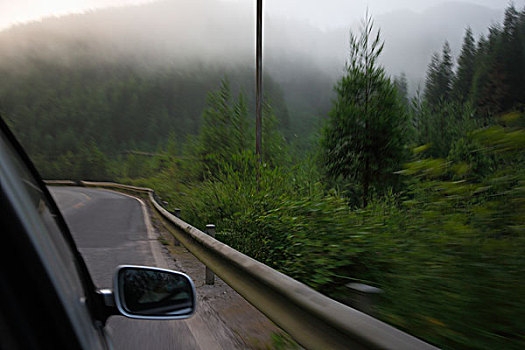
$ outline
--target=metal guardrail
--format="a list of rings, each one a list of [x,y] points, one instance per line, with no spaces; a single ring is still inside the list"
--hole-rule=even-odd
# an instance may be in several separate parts
[[[129,186],[115,183],[99,182],[45,181],[50,185],[79,185],[89,187],[111,188],[146,193],[151,203],[172,233],[189,251],[253,305],[289,334],[300,344],[306,348],[311,349],[436,349],[437,348],[372,317],[327,297],[307,286],[229,247],[173,215],[161,206],[155,196],[154,191],[148,188]]]

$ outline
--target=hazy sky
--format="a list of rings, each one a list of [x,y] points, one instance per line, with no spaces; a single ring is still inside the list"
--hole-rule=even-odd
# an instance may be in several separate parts
[[[295,18],[307,21],[323,29],[346,25],[362,17],[368,7],[373,15],[377,15],[394,10],[407,8],[416,11],[421,11],[440,3],[449,2],[451,0],[263,0],[266,13],[273,15],[278,15],[285,18]],[[151,2],[151,0],[0,0],[0,30],[20,22],[24,22],[49,16],[80,12],[96,8]],[[506,0],[466,0],[464,1],[502,10],[510,3]],[[513,0],[514,4],[519,10],[525,6],[525,0]],[[255,3],[255,0],[222,0],[226,1],[249,2]],[[194,0],[198,2],[207,0]]]

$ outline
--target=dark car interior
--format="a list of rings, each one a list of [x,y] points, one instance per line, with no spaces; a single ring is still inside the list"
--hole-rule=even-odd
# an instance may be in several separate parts
[[[48,349],[67,348],[72,349],[81,347],[63,304],[60,300],[55,286],[31,237],[30,228],[26,216],[28,212],[39,212],[38,207],[27,208],[28,198],[22,198],[29,195],[27,191],[20,191],[21,186],[14,186],[12,182],[23,182],[20,172],[20,164],[25,167],[25,175],[30,174],[33,186],[37,185],[36,191],[40,192],[41,200],[40,205],[45,205],[52,214],[72,254],[78,258],[74,261],[83,279],[85,290],[94,292],[94,288],[82,259],[76,249],[66,225],[42,181],[26,155],[3,121],[0,119],[0,161],[3,165],[0,169],[0,219],[2,230],[2,244],[0,244],[0,326],[1,349]],[[87,296],[88,309],[96,310],[94,297]],[[19,166],[12,165],[19,161]]]

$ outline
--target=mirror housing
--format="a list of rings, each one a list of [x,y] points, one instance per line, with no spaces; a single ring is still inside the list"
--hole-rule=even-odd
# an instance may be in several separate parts
[[[130,318],[161,320],[185,319],[191,317],[196,309],[196,294],[194,285],[190,277],[182,273],[164,269],[140,266],[124,265],[118,267],[114,278],[113,296],[115,304],[120,314]]]

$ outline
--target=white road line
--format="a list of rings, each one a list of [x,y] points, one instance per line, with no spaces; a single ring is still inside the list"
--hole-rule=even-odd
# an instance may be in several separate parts
[[[159,248],[160,244],[157,239],[155,235],[151,220],[146,207],[145,203],[139,198],[120,192],[112,190],[107,190],[136,200],[140,203],[142,210],[144,223],[145,223],[147,233],[147,237],[149,241],[151,251],[154,259],[155,265],[156,267],[168,268],[167,263]]]

